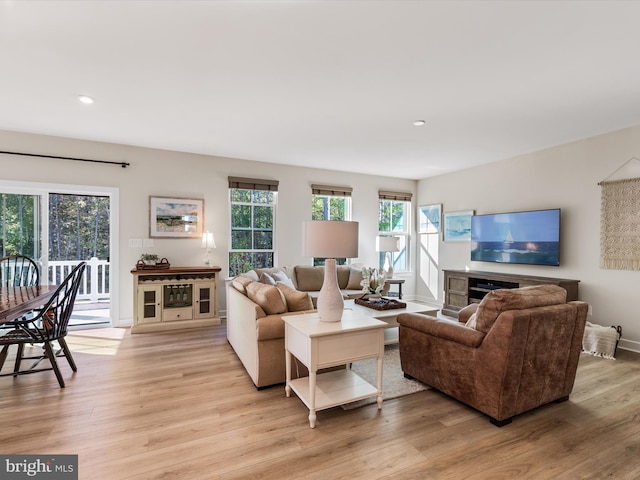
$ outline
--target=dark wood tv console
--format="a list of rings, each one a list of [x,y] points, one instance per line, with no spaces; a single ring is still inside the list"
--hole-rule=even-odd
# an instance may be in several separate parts
[[[491,290],[502,288],[516,288],[535,285],[550,284],[559,285],[567,290],[567,301],[578,300],[578,286],[579,280],[565,279],[489,272],[458,270],[444,270],[444,301],[442,313],[449,316],[457,317],[460,309],[472,303],[478,303]]]

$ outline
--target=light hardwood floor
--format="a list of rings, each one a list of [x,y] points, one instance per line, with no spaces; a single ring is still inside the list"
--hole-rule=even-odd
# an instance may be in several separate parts
[[[380,412],[374,404],[348,411],[338,408],[319,412],[316,429],[308,428],[307,410],[297,397],[286,398],[281,385],[257,392],[227,341],[224,324],[218,327],[180,332],[131,335],[128,329],[100,329],[75,332],[68,337],[79,370],[74,376],[67,364],[61,361],[67,387],[60,389],[52,372],[0,379],[0,452],[4,454],[79,454],[79,478],[84,480],[219,479],[386,479],[640,479],[640,355],[620,350],[616,361],[582,355],[575,387],[569,402],[548,405],[515,418],[512,424],[498,429],[485,416],[432,389],[385,402]]]

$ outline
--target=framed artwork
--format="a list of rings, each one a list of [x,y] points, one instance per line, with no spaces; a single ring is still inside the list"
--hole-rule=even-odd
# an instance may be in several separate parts
[[[443,218],[443,236],[445,242],[469,242],[471,239],[471,219],[475,212],[473,211],[464,211],[444,213]]]
[[[442,207],[441,204],[435,204],[433,205],[423,206],[419,207],[418,216],[418,229],[419,233],[436,233],[440,232],[441,216]]]
[[[200,199],[161,197],[150,196],[150,238],[198,238],[202,237],[204,217],[204,200]]]

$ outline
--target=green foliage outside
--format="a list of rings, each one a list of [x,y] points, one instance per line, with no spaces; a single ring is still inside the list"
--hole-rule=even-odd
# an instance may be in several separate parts
[[[110,220],[109,197],[61,194],[50,194],[49,199],[49,260],[87,260],[93,257],[104,259],[109,258],[109,230]]]
[[[346,220],[346,210],[347,198],[343,196],[314,195],[312,197],[312,220]]]
[[[38,213],[38,207],[39,197],[31,195],[9,194],[0,194],[0,206],[2,219],[0,244],[1,250],[1,256],[13,254],[22,254],[34,258],[40,251],[39,238],[36,238],[36,223],[39,230]]]
[[[406,249],[403,243],[408,230],[409,212],[410,203],[405,201],[383,200],[379,200],[379,232],[382,234],[397,234],[400,238],[400,252],[391,252],[391,259],[393,266],[398,272],[407,269],[407,262]],[[381,267],[384,263],[386,252],[379,252],[379,266]]]
[[[406,209],[406,201],[379,200],[379,232],[406,232],[406,217],[405,213]]]
[[[109,255],[109,225],[110,221],[109,198],[92,196],[60,194],[49,194],[49,261],[76,260],[87,260],[94,256],[100,259],[107,259]],[[1,224],[1,246],[3,255],[18,253],[35,258],[41,258],[39,212],[40,196],[13,194],[0,194]]]

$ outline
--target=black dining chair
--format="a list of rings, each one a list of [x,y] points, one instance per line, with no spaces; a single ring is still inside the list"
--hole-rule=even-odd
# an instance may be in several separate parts
[[[17,254],[13,254],[0,258],[0,286],[5,287],[38,286],[39,284],[40,274],[38,266],[34,260],[26,256]],[[15,321],[11,321],[0,325],[0,331],[4,329],[15,327]]]
[[[0,372],[4,366],[10,346],[17,345],[17,350],[14,369],[11,373],[0,373],[0,377],[7,376],[15,376],[43,371],[53,370],[61,388],[65,388],[65,383],[55,358],[65,356],[73,372],[77,371],[77,367],[65,340],[69,321],[85,267],[87,262],[83,262],[76,266],[60,285],[47,303],[41,308],[34,310],[33,318],[23,318],[14,322],[15,328],[0,336]],[[25,356],[25,348],[27,344],[35,345],[42,344],[43,351],[39,355]],[[51,367],[35,368],[45,359],[49,360]],[[21,368],[23,360],[36,360],[27,368]],[[61,350],[55,352],[51,342],[58,341]]]
[[[35,261],[28,257],[23,255],[10,255],[0,258],[0,277],[1,285],[5,287],[18,286],[35,286],[39,285],[39,280],[40,274],[38,266]]]

